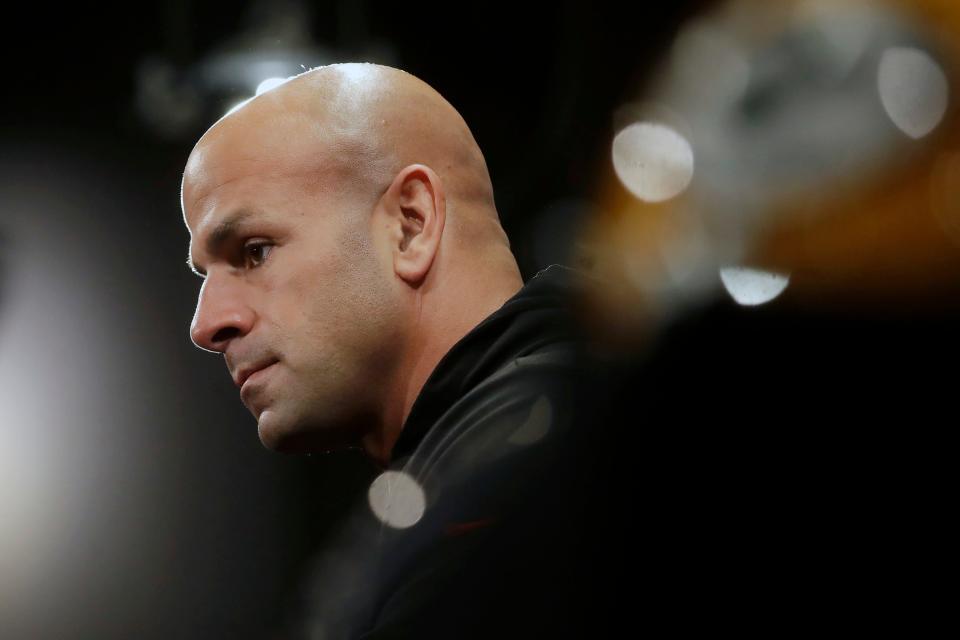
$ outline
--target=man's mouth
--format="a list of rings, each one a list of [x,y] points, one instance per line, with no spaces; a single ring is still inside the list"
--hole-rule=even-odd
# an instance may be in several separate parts
[[[239,371],[235,380],[235,384],[242,389],[243,386],[249,378],[271,366],[277,362],[277,360],[272,360],[262,364],[258,364],[241,370]]]

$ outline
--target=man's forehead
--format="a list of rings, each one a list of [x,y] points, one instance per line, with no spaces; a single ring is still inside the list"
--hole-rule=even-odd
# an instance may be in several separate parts
[[[181,205],[184,210],[185,222],[196,215],[194,209],[216,191],[244,180],[275,182],[293,180],[301,182],[307,177],[307,184],[316,182],[334,169],[336,161],[322,137],[315,136],[314,127],[304,127],[301,118],[286,118],[256,131],[225,129],[214,134],[208,132],[194,148],[186,164],[181,185]]]
[[[238,114],[235,120],[222,119],[203,135],[188,157],[181,184],[181,204],[184,222],[191,235],[191,245],[187,263],[192,265],[192,256],[199,251],[212,249],[223,242],[243,224],[260,220],[268,217],[262,201],[271,183],[284,178],[277,173],[278,162],[271,162],[271,150],[247,127],[249,118],[241,119]],[[203,242],[203,247],[194,247],[194,241]]]
[[[270,194],[278,190],[288,199],[295,191],[288,175],[247,164],[237,165],[230,171],[220,169],[192,175],[185,173],[183,181],[182,202],[184,224],[192,234],[216,225],[236,211],[254,212],[259,217],[265,217],[269,210]],[[248,220],[253,216],[244,216]]]
[[[250,144],[245,144],[235,136],[219,136],[202,138],[193,149],[185,166],[182,183],[182,192],[183,204],[187,213],[219,187],[235,180],[245,174],[255,174],[259,171],[257,155],[250,152]]]
[[[192,236],[214,228],[234,211],[244,208],[253,211],[269,209],[270,200],[285,201],[306,193],[325,203],[342,196],[344,183],[352,179],[353,165],[344,163],[345,150],[332,141],[344,128],[343,123],[333,124],[328,114],[303,109],[306,92],[289,90],[297,86],[291,82],[258,96],[233,113],[219,120],[198,140],[187,161],[181,183],[181,205],[184,222]]]

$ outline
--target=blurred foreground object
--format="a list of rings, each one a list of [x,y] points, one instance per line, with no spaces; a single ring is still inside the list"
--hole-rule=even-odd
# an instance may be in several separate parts
[[[610,163],[599,180],[599,203],[575,248],[600,281],[586,308],[598,335],[618,346],[640,344],[671,317],[726,292],[738,305],[762,305],[783,294],[778,304],[822,307],[903,309],[956,305],[960,268],[960,120],[957,116],[957,82],[960,59],[960,6],[943,0],[900,2],[735,0],[718,4],[682,28],[639,100],[625,105],[615,114]]]
[[[302,0],[253,0],[241,6],[244,16],[240,28],[199,56],[194,52],[193,37],[194,26],[189,5],[169,4],[165,9],[167,22],[165,50],[152,53],[141,60],[137,67],[135,105],[140,122],[156,136],[170,140],[187,139],[195,135],[198,129],[240,106],[250,99],[307,69],[357,56],[313,37],[311,27],[317,7]],[[392,63],[397,55],[387,43],[368,40],[363,11],[344,3],[338,9],[338,41],[350,42],[362,52],[360,56],[385,63]]]

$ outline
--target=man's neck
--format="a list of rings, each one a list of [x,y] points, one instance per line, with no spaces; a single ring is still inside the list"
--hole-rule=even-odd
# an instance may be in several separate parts
[[[389,465],[392,450],[412,409],[413,405],[436,366],[452,347],[484,320],[500,308],[523,287],[522,277],[511,257],[502,268],[492,271],[489,266],[461,272],[461,276],[423,285],[418,291],[416,316],[407,353],[407,365],[401,368],[402,377],[394,386],[397,391],[384,416],[381,428],[368,434],[361,443],[368,456],[383,470]]]

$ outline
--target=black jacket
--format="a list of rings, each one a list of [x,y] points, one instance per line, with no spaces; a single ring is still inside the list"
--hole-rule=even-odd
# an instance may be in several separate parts
[[[928,554],[908,530],[923,517],[889,510],[891,501],[939,514],[928,483],[911,492],[900,481],[915,472],[905,462],[913,453],[871,450],[877,439],[899,444],[914,424],[895,421],[896,437],[880,429],[861,401],[837,415],[817,395],[848,371],[808,342],[799,341],[795,316],[780,321],[784,330],[764,360],[755,349],[738,362],[743,342],[756,337],[745,313],[720,305],[658,336],[658,345],[620,370],[591,356],[569,306],[577,285],[596,283],[575,271],[555,264],[532,278],[517,294],[457,343],[436,367],[414,405],[395,448],[391,470],[423,492],[425,509],[415,525],[399,529],[382,524],[366,506],[345,526],[315,570],[320,582],[311,599],[310,638],[468,638],[615,637],[648,633],[671,635],[823,628],[845,613],[857,622],[883,620],[910,598],[894,587],[919,585],[914,574],[905,576],[889,553]],[[398,481],[396,499],[401,512],[419,513]],[[889,399],[871,395],[875,413]],[[883,472],[894,470],[895,486],[884,484]],[[850,390],[837,383],[834,398]],[[933,529],[915,529],[926,539]]]
[[[318,582],[311,595],[310,636],[316,638],[535,637],[573,631],[580,625],[591,590],[589,556],[584,550],[590,473],[597,441],[594,421],[597,391],[571,304],[585,276],[562,265],[552,265],[533,276],[520,291],[455,344],[436,366],[415,402],[394,447],[388,473],[373,484],[388,492],[372,490],[370,500],[331,542],[314,570]],[[399,528],[377,518],[385,508],[401,520]]]

